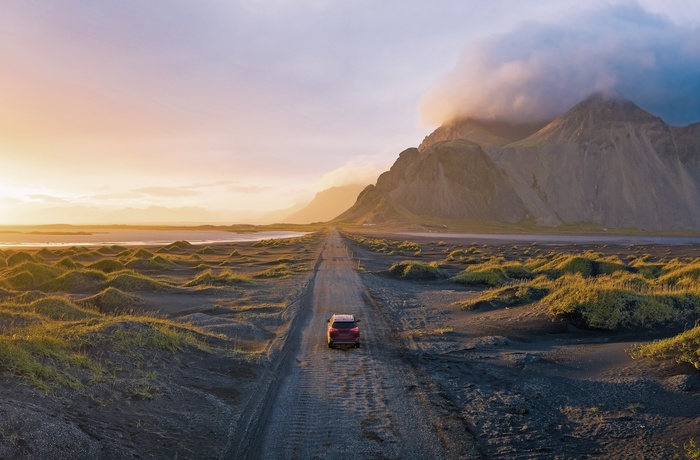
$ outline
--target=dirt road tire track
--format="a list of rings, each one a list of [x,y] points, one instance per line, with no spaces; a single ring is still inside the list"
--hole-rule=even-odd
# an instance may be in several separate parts
[[[262,433],[272,408],[272,404],[279,389],[281,382],[280,375],[284,375],[291,364],[293,355],[299,347],[304,311],[311,304],[316,274],[323,261],[324,245],[319,254],[311,275],[297,298],[291,301],[288,307],[293,315],[290,320],[290,325],[286,333],[273,343],[271,348],[279,347],[279,352],[269,351],[273,357],[260,381],[260,386],[249,401],[236,424],[232,426],[231,433],[228,438],[225,459],[240,459],[255,458],[260,449]]]
[[[239,444],[233,447],[230,458],[273,459],[298,458],[408,458],[412,459],[479,458],[469,434],[459,419],[451,416],[449,409],[430,407],[431,398],[424,391],[435,391],[425,376],[418,378],[412,368],[402,360],[403,347],[393,326],[367,292],[336,231],[332,231],[317,262],[313,276],[304,292],[283,346],[265,378],[270,380],[249,405],[233,438]],[[361,349],[328,349],[325,337],[326,320],[333,313],[352,313],[361,318],[362,344]]]

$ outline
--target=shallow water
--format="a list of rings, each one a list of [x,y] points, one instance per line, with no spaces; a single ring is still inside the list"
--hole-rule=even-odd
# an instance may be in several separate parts
[[[240,233],[211,230],[155,230],[133,229],[107,229],[85,230],[81,229],[80,233],[64,234],[32,233],[0,233],[0,247],[50,247],[122,245],[126,246],[145,245],[164,245],[183,240],[195,245],[202,245],[220,243],[255,241],[266,239],[277,239],[298,237],[307,234],[302,232],[276,231],[249,233]]]
[[[682,245],[687,244],[700,244],[700,237],[680,236],[652,236],[630,235],[580,235],[558,234],[508,234],[450,233],[400,233],[402,235],[440,239],[466,239],[515,242],[534,242],[543,244],[592,243],[623,245],[636,244]]]

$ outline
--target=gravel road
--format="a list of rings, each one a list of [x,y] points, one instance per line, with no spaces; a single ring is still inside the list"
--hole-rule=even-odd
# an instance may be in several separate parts
[[[454,446],[447,446],[440,432],[444,427],[444,421],[437,423],[423,392],[419,391],[416,378],[400,357],[400,346],[393,340],[390,324],[370,301],[337,232],[332,230],[325,246],[312,283],[312,293],[299,311],[300,320],[289,335],[292,342],[296,331],[299,339],[281,365],[276,388],[258,410],[257,417],[261,418],[260,440],[252,441],[248,451],[238,454],[250,458],[277,459],[292,458],[407,458],[426,459],[455,458]],[[327,320],[333,313],[349,313],[361,318],[362,345],[360,349],[328,349],[325,335]]]

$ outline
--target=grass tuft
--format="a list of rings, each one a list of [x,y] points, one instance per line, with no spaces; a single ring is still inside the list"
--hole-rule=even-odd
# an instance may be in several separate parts
[[[247,284],[252,282],[252,280],[249,276],[233,274],[229,269],[216,274],[209,269],[208,269],[197,275],[195,278],[184,285],[185,287],[202,286],[222,286],[242,284]]]
[[[9,267],[13,267],[17,265],[21,264],[25,262],[40,262],[36,258],[29,253],[24,251],[20,251],[9,256],[6,260],[6,265]]]
[[[674,337],[657,341],[647,344],[637,345],[630,350],[630,355],[636,359],[642,358],[657,359],[668,359],[673,360],[679,363],[688,363],[693,365],[696,369],[700,369],[700,325]]]
[[[439,269],[434,265],[412,261],[403,261],[393,264],[390,268],[388,272],[391,276],[400,277],[400,278],[418,280],[432,280],[440,278],[442,275]]]
[[[123,264],[117,260],[107,259],[103,259],[87,266],[87,268],[101,271],[106,273],[110,273],[125,269]]]
[[[174,288],[173,286],[138,273],[128,270],[114,273],[104,284],[105,287],[113,287],[125,292],[136,292],[140,291],[145,292],[155,292]]]

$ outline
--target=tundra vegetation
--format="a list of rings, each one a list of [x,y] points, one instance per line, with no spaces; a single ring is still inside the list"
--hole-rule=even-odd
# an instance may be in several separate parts
[[[118,378],[128,390],[125,395],[150,399],[158,394],[159,377],[139,366],[127,366],[124,361],[143,362],[155,350],[175,354],[188,350],[228,356],[243,355],[245,359],[255,358],[256,351],[236,337],[227,335],[162,312],[156,296],[168,299],[180,298],[215,288],[234,297],[241,297],[237,290],[262,283],[305,273],[313,267],[314,254],[324,235],[316,233],[307,236],[282,240],[266,240],[251,244],[230,244],[199,247],[182,240],[156,248],[128,248],[115,245],[96,248],[73,247],[64,249],[3,250],[0,259],[0,376],[22,379],[39,389],[50,393],[59,389],[85,392],[86,388]],[[252,309],[254,305],[241,305],[240,309]]]
[[[479,245],[475,242],[468,245],[451,245],[443,240],[424,243],[376,238],[356,234],[344,233],[350,251],[367,251],[379,254],[405,256],[413,255],[391,265],[384,274],[407,280],[433,280],[471,287],[478,292],[455,304],[464,309],[498,309],[530,304],[542,305],[553,319],[564,319],[578,327],[610,331],[635,329],[646,330],[692,328],[676,337],[636,347],[630,354],[636,358],[668,359],[692,364],[700,369],[700,327],[696,325],[700,319],[700,257],[678,257],[666,259],[671,250],[653,256],[642,252],[642,248],[632,245],[617,253],[608,245],[600,246],[601,251],[579,249],[577,244],[569,245],[566,251],[551,251],[544,253],[537,243],[518,245],[507,244]]]

